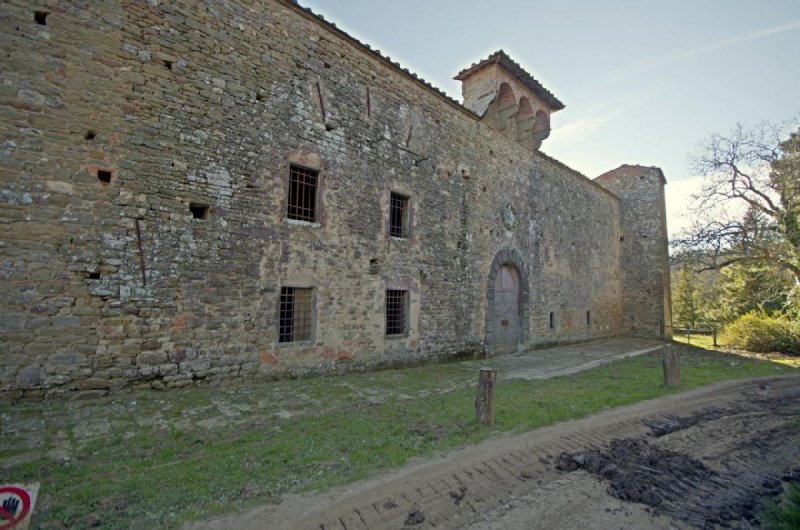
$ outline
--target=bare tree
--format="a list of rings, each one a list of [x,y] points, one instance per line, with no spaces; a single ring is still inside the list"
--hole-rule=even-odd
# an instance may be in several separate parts
[[[794,277],[796,285],[800,285],[800,129],[792,133],[789,126],[764,123],[754,128],[749,128],[739,125],[728,135],[713,134],[691,160],[693,170],[706,177],[702,189],[694,198],[693,212],[695,219],[694,225],[673,242],[673,248],[685,258],[696,263],[699,270],[718,269],[736,263],[761,265],[789,271]]]

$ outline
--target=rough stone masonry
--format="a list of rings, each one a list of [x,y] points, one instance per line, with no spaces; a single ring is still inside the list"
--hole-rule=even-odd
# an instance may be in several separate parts
[[[290,0],[122,0],[96,1],[7,0],[0,7],[2,50],[0,178],[0,390],[7,395],[52,395],[70,391],[101,393],[127,386],[178,387],[202,380],[255,375],[277,376],[393,365],[478,351],[498,354],[536,346],[626,335],[660,337],[670,322],[663,174],[658,168],[626,165],[591,180],[538,150],[550,132],[550,115],[565,106],[501,50],[459,73],[465,102],[456,102],[408,71]]]

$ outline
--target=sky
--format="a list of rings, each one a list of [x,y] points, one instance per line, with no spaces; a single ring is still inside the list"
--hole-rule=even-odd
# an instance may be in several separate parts
[[[800,0],[559,0],[392,0],[299,0],[306,6],[461,102],[460,83],[451,78],[462,69],[502,48],[567,106],[551,116],[552,135],[543,143],[541,150],[592,178],[626,163],[661,167],[665,174],[669,232],[673,235],[688,224],[687,206],[703,179],[692,173],[688,158],[712,132],[727,133],[738,123],[753,125],[764,120],[780,122],[800,117]]]

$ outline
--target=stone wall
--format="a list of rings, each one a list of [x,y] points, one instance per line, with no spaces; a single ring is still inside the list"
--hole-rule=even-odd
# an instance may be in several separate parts
[[[655,167],[623,165],[598,177],[596,181],[619,196],[621,200],[621,250],[621,268],[624,328],[626,333],[635,336],[666,338],[672,337],[670,279],[664,186],[666,182],[662,171]]]
[[[103,392],[129,385],[175,387],[206,379],[337,370],[393,364],[487,349],[487,277],[499,251],[521,256],[528,280],[527,331],[521,347],[613,336],[622,332],[619,199],[575,171],[490,129],[468,110],[289,1],[44,2],[36,9],[25,0],[11,0],[0,6],[4,55],[0,93],[2,174],[0,228],[0,353],[2,390],[53,394],[70,390]],[[278,311],[281,286],[313,287],[313,338],[301,343],[278,343]],[[319,170],[319,223],[286,221],[287,182],[290,163]],[[384,335],[385,289],[409,290],[409,333],[393,339]],[[391,190],[410,197],[410,232],[407,240],[388,237],[388,203]],[[206,218],[194,218],[189,205],[210,206]]]

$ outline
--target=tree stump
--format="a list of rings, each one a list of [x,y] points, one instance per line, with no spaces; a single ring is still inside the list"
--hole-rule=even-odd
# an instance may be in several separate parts
[[[665,345],[664,349],[662,361],[664,380],[664,385],[668,387],[681,387],[681,382],[679,362],[676,348],[671,345]]]
[[[479,372],[478,387],[475,405],[476,418],[478,422],[488,426],[493,426],[495,422],[494,407],[494,401],[497,371],[490,368],[481,368]]]

